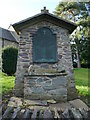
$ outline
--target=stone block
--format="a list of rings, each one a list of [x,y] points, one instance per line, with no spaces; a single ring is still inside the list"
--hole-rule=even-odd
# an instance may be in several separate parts
[[[74,87],[70,87],[68,88],[67,86],[67,100],[71,100],[79,98],[78,97],[77,91],[75,87],[74,85]]]
[[[47,87],[51,86],[51,80],[49,80],[41,83],[42,87],[49,86]]]
[[[44,112],[43,118],[46,119],[52,119],[53,117],[51,111],[47,109],[45,109]]]
[[[9,106],[14,107],[18,107],[22,106],[22,102],[21,98],[15,97],[11,97],[9,102],[8,105]]]
[[[32,100],[44,100],[53,99],[52,95],[51,95],[47,93],[38,93],[36,94],[34,93],[30,95],[28,94],[29,95],[24,95],[24,99],[25,98]]]
[[[58,76],[60,77],[56,77],[55,79],[52,79],[52,85],[60,86],[64,85],[62,86],[66,86],[67,82],[67,81],[66,77],[62,76]]]
[[[62,87],[62,88],[57,89],[48,91],[49,94],[54,95],[62,95],[60,96],[65,95],[67,95],[67,89]]]
[[[83,109],[87,111],[88,111],[88,107],[83,101],[79,99],[74,99],[76,100],[69,101],[69,102],[72,106],[77,108],[78,109],[84,110]]]
[[[24,87],[24,94],[30,94],[28,95],[32,94],[33,91],[32,91],[30,87],[26,87],[25,89]]]
[[[77,119],[81,119],[79,120],[83,119],[81,114],[80,111],[75,108],[72,108],[69,110],[70,118]]]
[[[35,100],[24,100],[24,105],[29,106],[36,106],[34,105],[38,106],[36,105],[45,106],[47,105],[47,101]]]
[[[9,101],[8,106],[11,107],[17,107],[16,103],[11,101]]]
[[[69,119],[70,117],[69,113],[69,109],[67,107],[63,113],[62,113],[64,117],[64,118]]]
[[[43,86],[43,89],[46,91],[53,90],[59,88],[60,86],[59,87],[55,85],[50,85],[52,86]]]
[[[57,111],[62,110],[63,113],[66,109],[72,107],[69,105],[71,104],[67,102],[63,102],[59,103],[61,102],[54,104],[50,104],[50,106],[49,106],[52,111],[54,109],[54,107]]]
[[[12,111],[13,111],[13,107],[8,107],[4,113],[2,117],[2,119],[8,119],[12,116],[10,116]]]
[[[23,119],[29,119],[30,117],[30,110],[28,109],[26,109],[23,116]]]
[[[43,81],[44,83],[44,79],[42,78],[38,78],[37,81],[38,84],[42,83]]]
[[[12,120],[16,119],[18,115],[19,111],[20,113],[21,108],[19,107],[17,107],[11,117]]]
[[[44,94],[45,92],[43,88],[41,87],[36,87],[36,86],[32,88],[31,87],[32,93],[39,94]]]

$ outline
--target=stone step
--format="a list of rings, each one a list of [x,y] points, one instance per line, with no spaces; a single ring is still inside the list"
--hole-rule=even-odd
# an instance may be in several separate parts
[[[4,113],[2,117],[2,120],[7,119],[5,118],[10,118],[11,116],[11,114],[14,108],[12,107],[8,107]]]
[[[45,109],[44,112],[43,118],[48,119],[48,118],[52,119],[53,118],[52,113],[49,109]]]
[[[24,119],[28,119],[32,116],[29,115],[31,115],[31,111],[28,109],[26,109],[24,113],[23,119],[24,117]]]
[[[13,120],[17,118],[18,116],[19,111],[20,113],[21,108],[19,107],[17,107],[12,115],[11,120]]]
[[[43,112],[45,111],[41,110],[40,109],[39,115],[39,119],[42,119],[43,117]]]
[[[65,118],[69,119],[70,117],[69,113],[69,109],[67,107],[63,113],[62,113]]]
[[[58,113],[56,108],[54,108],[54,117],[55,119],[59,119],[60,118],[59,113]]]
[[[74,119],[78,119],[82,120],[83,119],[81,114],[80,114],[79,110],[78,110],[75,108],[71,108],[70,111],[71,109],[72,116]]]
[[[32,110],[28,108],[22,108],[18,107],[16,108],[8,107],[4,114],[3,113],[3,117],[2,120],[6,120],[8,118],[9,120],[20,119],[18,120],[27,119],[31,119],[29,120],[38,119],[43,119],[41,120],[50,119],[81,119],[88,118],[88,116],[87,112],[83,110],[84,111],[80,111],[79,109],[71,107],[67,108],[63,111],[59,110],[56,108],[55,107],[52,111],[50,108],[38,109],[35,108]],[[22,115],[21,113],[22,110]]]
[[[32,117],[31,115],[31,120],[36,119],[37,118],[38,110],[39,109],[35,109],[33,112]]]

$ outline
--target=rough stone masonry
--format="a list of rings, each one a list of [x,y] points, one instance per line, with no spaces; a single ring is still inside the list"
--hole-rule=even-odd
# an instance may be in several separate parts
[[[22,96],[26,99],[34,99],[46,100],[53,99],[57,101],[64,101],[71,100],[77,98],[77,92],[75,86],[73,74],[72,56],[71,53],[69,37],[69,34],[71,34],[77,26],[75,24],[55,16],[56,15],[51,14],[44,8],[41,13],[29,18],[14,24],[13,26],[16,31],[20,36],[19,49],[18,54],[17,69],[15,83],[15,95],[20,97],[21,96]],[[53,40],[54,42],[51,41]]]

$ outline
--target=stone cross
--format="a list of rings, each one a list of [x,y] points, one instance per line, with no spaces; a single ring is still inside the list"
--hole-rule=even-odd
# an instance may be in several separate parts
[[[48,13],[50,11],[46,9],[46,8],[45,6],[41,11],[41,13]]]

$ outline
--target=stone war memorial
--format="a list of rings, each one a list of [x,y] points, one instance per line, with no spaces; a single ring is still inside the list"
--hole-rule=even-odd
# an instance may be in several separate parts
[[[65,101],[68,99],[73,99],[77,97],[77,95],[74,82],[73,73],[73,69],[71,53],[69,37],[69,34],[72,33],[77,26],[74,24],[65,20],[63,20],[51,14],[45,9],[46,10],[42,10],[40,14],[36,15],[35,16],[22,21],[15,24],[13,26],[17,32],[20,36],[19,50],[18,54],[17,69],[15,85],[15,95],[18,96],[24,96],[24,98],[33,99],[54,99],[57,101]]]
[[[70,45],[69,35],[76,29],[77,25],[69,21],[63,19],[52,14],[44,7],[45,8],[41,10],[41,13],[27,19],[21,21],[17,23],[13,24],[13,26],[15,30],[20,37],[19,47],[18,54],[17,68],[15,82],[14,94],[15,96],[11,98],[8,104],[8,108],[10,113],[10,108],[15,107],[16,108],[14,113],[13,113],[11,118],[15,118],[19,115],[17,113],[21,111],[21,106],[23,106],[24,104],[25,109],[23,113],[23,117],[26,118],[71,118],[82,118],[87,116],[86,112],[88,108],[87,108],[86,104],[81,101],[78,97],[77,91],[75,87],[73,71],[72,56]],[[32,114],[30,114],[31,109],[32,110]],[[61,114],[60,110],[62,111],[62,116]],[[7,114],[4,114],[4,118],[5,116]],[[42,109],[42,111],[39,110]],[[55,112],[50,112],[53,111]]]

